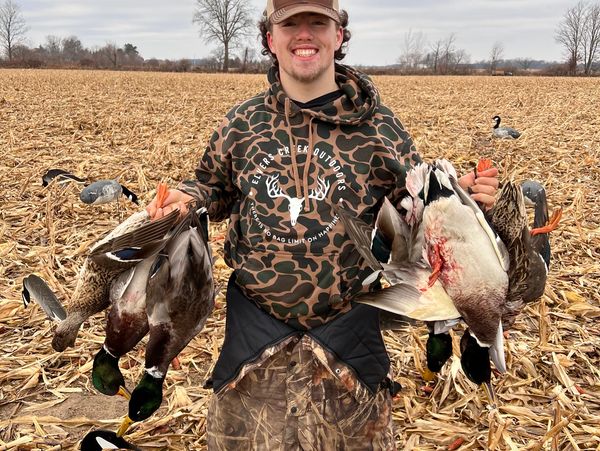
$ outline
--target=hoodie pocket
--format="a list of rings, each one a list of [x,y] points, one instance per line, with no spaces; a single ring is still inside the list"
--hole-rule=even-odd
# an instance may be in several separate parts
[[[324,320],[331,315],[333,310],[338,311],[343,307],[338,259],[338,253],[314,255],[314,254],[253,250],[248,256],[243,266],[237,269],[237,283],[247,296],[259,303],[264,310],[281,320],[298,319],[301,323],[304,318],[320,317]]]

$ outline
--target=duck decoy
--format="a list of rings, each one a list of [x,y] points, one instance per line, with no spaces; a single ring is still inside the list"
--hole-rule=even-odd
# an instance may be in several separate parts
[[[120,274],[132,268],[150,256],[155,255],[164,245],[166,235],[175,223],[180,212],[176,209],[162,218],[151,222],[146,210],[133,214],[120,224],[111,232],[92,246],[89,251],[79,275],[77,284],[70,302],[66,309],[67,318],[59,323],[54,334],[52,345],[55,350],[60,351],[74,345],[78,330],[83,322],[90,316],[103,310],[110,305],[109,292],[112,281]],[[166,185],[160,185],[158,197],[164,201],[167,194]]]
[[[151,416],[161,405],[163,383],[170,363],[201,330],[213,308],[216,293],[212,271],[212,257],[206,230],[207,213],[205,208],[201,208],[199,213],[191,209],[152,266],[146,290],[146,308],[149,326],[149,339],[146,349],[144,374],[132,393],[128,408],[128,413],[117,432],[117,436],[123,436],[133,422],[142,421]]]
[[[56,179],[59,183],[67,181],[72,181],[76,183],[86,183],[85,179],[78,177],[64,170],[55,168],[47,170],[47,172],[42,175],[42,186],[44,187],[49,185],[52,180]]]
[[[128,442],[121,437],[117,437],[116,433],[108,430],[96,430],[88,433],[82,440],[80,446],[80,451],[100,451],[108,449],[122,449],[135,450],[139,451],[140,449],[134,445]]]
[[[505,139],[518,139],[522,134],[513,128],[502,126],[500,126],[501,120],[500,116],[497,115],[493,117],[494,125],[492,129],[493,135],[498,138]]]
[[[48,286],[45,281],[35,274],[31,274],[23,279],[22,297],[25,308],[33,300],[40,305],[50,320],[60,322],[66,319],[67,314],[64,308],[52,290]]]
[[[109,180],[102,180],[94,182],[84,188],[80,194],[80,199],[84,204],[96,205],[109,203],[120,200],[121,194],[134,203],[139,205],[138,196],[126,187],[115,180]]]

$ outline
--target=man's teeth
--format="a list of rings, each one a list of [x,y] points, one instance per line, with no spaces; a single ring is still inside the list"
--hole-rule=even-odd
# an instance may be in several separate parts
[[[296,49],[294,53],[298,56],[304,57],[308,57],[313,55],[316,54],[316,50],[314,49]]]

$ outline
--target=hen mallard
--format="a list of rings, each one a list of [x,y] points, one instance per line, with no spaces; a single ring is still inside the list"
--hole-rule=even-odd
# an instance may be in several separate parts
[[[77,333],[81,325],[88,317],[105,309],[110,305],[109,292],[112,281],[121,274],[129,270],[147,258],[157,253],[164,245],[165,236],[177,219],[179,212],[176,210],[156,221],[151,221],[146,211],[137,212],[129,217],[105,237],[92,246],[81,270],[75,290],[70,302],[66,309],[67,317],[58,324],[52,342],[53,348],[58,351],[62,351],[74,345]],[[159,195],[164,199],[167,193],[166,185],[159,185]]]
[[[532,185],[530,181],[525,185],[527,194],[531,196],[536,204],[533,230],[529,229],[523,189],[512,181],[506,181],[503,186],[497,201],[489,215],[491,223],[498,234],[507,247],[510,258],[510,268],[508,272],[509,282],[509,288],[502,317],[504,330],[508,330],[513,324],[524,303],[532,301],[542,296],[545,288],[548,269],[545,258],[549,260],[549,250],[548,233],[557,227],[562,213],[561,209],[556,210],[549,221],[545,192],[540,184]]]
[[[202,208],[200,215],[194,211],[189,212],[178,227],[178,232],[171,237],[151,269],[146,291],[146,305],[149,327],[149,340],[146,348],[145,373],[131,395],[127,416],[123,421],[116,435],[122,436],[133,422],[146,420],[159,408],[162,401],[162,392],[163,384],[170,362],[202,329],[214,306],[215,290],[212,268],[212,257],[207,235],[206,210]]]
[[[492,129],[493,135],[498,138],[505,139],[516,139],[520,137],[521,133],[514,129],[509,127],[500,127],[501,120],[500,116],[493,116],[494,124]]]
[[[404,237],[403,251],[408,260],[403,263],[379,264],[369,253],[370,227],[340,208],[340,216],[349,234],[376,274],[381,273],[393,286],[361,296],[357,300],[408,317],[434,323],[434,335],[445,332],[460,317],[469,327],[469,332],[477,342],[491,351],[490,356],[500,371],[505,371],[501,316],[508,283],[507,273],[508,259],[505,248],[499,243],[478,206],[458,185],[456,174],[450,163],[441,160],[432,165],[418,165],[407,174],[407,186],[410,196],[401,203],[407,211],[405,221],[409,232],[400,232]],[[449,355],[448,341],[443,339],[440,360]],[[482,361],[473,362],[473,365],[489,365],[489,356]],[[485,387],[491,391],[489,379]]]

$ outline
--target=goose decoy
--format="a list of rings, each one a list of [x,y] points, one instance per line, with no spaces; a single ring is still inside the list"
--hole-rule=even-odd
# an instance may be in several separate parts
[[[498,115],[493,117],[493,119],[495,122],[492,131],[494,136],[498,138],[505,139],[516,139],[520,137],[521,133],[514,129],[509,127],[500,127],[501,118]]]
[[[469,326],[470,333],[477,342],[491,351],[486,361],[472,363],[476,365],[489,365],[490,356],[500,371],[505,371],[501,314],[508,283],[508,257],[502,243],[497,242],[494,234],[478,206],[458,185],[456,173],[449,162],[440,160],[431,165],[417,167],[407,173],[407,188],[411,197],[401,203],[407,210],[406,216],[423,232],[412,233],[417,237],[422,234],[422,249],[427,257],[420,262],[417,257],[407,265],[372,264],[372,268],[386,277],[392,286],[378,291],[362,295],[356,300],[418,320],[442,323],[460,318]],[[348,212],[341,211],[340,217],[353,241],[364,241],[356,247],[362,255],[369,247],[363,243],[368,242],[370,235],[369,227],[364,225],[347,227],[346,223],[360,221]],[[413,249],[412,254],[416,256],[421,253]],[[441,355],[447,354],[447,348]]]
[[[53,291],[49,288],[45,281],[35,274],[31,274],[23,279],[22,297],[25,308],[33,300],[40,305],[50,320],[60,322],[66,319],[67,314],[64,308],[57,298]]]
[[[129,270],[150,256],[155,255],[165,245],[165,237],[178,218],[179,211],[175,210],[162,218],[152,222],[145,210],[133,214],[120,224],[110,233],[92,246],[85,260],[79,275],[75,291],[69,304],[66,309],[67,315],[66,319],[60,322],[56,328],[52,342],[53,348],[58,351],[62,351],[69,347],[74,345],[78,330],[83,322],[90,316],[103,310],[109,306],[109,291],[112,281],[120,274]],[[161,202],[167,197],[167,186],[160,184],[158,191],[158,196]]]
[[[135,450],[139,451],[139,448],[128,442],[121,437],[118,437],[115,432],[104,430],[96,430],[88,433],[81,442],[80,447],[80,451],[100,451],[108,449],[122,449]]]
[[[127,188],[115,180],[101,180],[90,184],[83,189],[80,194],[80,200],[84,203],[92,205],[106,204],[111,202],[118,201],[121,195],[123,195],[135,204],[139,204],[137,195]]]
[[[53,169],[49,169],[46,173],[42,175],[42,186],[48,186],[52,180],[56,179],[60,183],[67,181],[72,181],[76,183],[86,183],[86,180],[76,176],[64,170],[55,168]]]
[[[146,308],[149,326],[149,339],[146,349],[144,374],[132,393],[129,402],[128,413],[117,432],[117,436],[123,436],[133,422],[142,421],[151,416],[162,404],[162,387],[170,363],[201,330],[213,308],[216,293],[212,271],[212,257],[207,234],[207,217],[206,208],[201,208],[198,213],[191,209],[152,266],[146,290]]]

